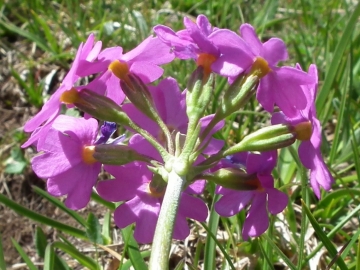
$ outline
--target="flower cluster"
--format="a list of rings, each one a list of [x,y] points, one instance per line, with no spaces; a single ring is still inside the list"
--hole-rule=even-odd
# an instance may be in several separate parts
[[[310,182],[317,197],[320,197],[320,186],[326,190],[330,190],[333,179],[320,153],[321,137],[321,128],[314,105],[318,79],[315,65],[311,65],[307,74],[300,67],[278,66],[280,61],[288,60],[287,48],[281,39],[273,38],[264,43],[259,40],[253,27],[248,24],[240,25],[239,34],[230,30],[213,27],[205,16],[199,15],[196,22],[184,17],[184,29],[176,32],[166,26],[160,25],[154,27],[155,36],[150,36],[130,52],[124,53],[121,47],[103,48],[100,41],[94,43],[94,35],[90,35],[85,43],[80,45],[70,70],[59,87],[39,113],[26,123],[24,130],[33,133],[23,147],[34,145],[40,154],[32,159],[32,168],[39,177],[47,179],[47,189],[50,194],[57,196],[67,195],[65,203],[71,210],[86,207],[92,192],[96,192],[107,201],[121,202],[113,214],[116,226],[123,228],[135,222],[134,238],[141,243],[148,243],[152,241],[164,198],[170,184],[170,175],[174,172],[183,179],[173,233],[175,239],[184,239],[189,235],[188,218],[203,222],[207,219],[208,209],[201,196],[207,181],[217,183],[216,193],[223,195],[215,205],[215,210],[222,216],[232,216],[241,211],[248,211],[243,228],[243,238],[256,237],[265,232],[269,225],[268,213],[275,215],[284,210],[288,201],[287,195],[275,188],[272,173],[277,161],[277,149],[291,145],[297,140],[302,140],[299,150],[299,158],[306,168],[310,169]],[[224,141],[213,138],[214,134],[224,126],[226,117],[242,108],[247,101],[254,95],[265,111],[272,115],[272,125],[256,131],[228,149],[224,149]],[[174,78],[165,78],[153,85],[164,74],[161,65],[170,63],[176,58],[183,60],[193,59],[196,65],[186,89],[181,90]],[[216,75],[226,77],[228,81],[217,110],[214,114],[207,115],[208,108]],[[62,108],[74,106],[84,112],[84,118],[77,118],[61,114]],[[102,169],[112,176],[106,180],[97,180]],[[126,129],[126,133],[114,139],[119,124]],[[89,76],[93,78],[90,83],[81,86],[82,79]]]

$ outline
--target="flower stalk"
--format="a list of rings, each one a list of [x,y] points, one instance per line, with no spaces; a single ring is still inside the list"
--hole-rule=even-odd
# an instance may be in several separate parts
[[[168,183],[162,203],[162,205],[156,227],[154,236],[150,260],[149,265],[149,270],[168,269],[168,259],[171,246],[173,230],[180,201],[182,189],[186,181],[186,177],[178,175],[173,169],[169,174],[168,179]]]

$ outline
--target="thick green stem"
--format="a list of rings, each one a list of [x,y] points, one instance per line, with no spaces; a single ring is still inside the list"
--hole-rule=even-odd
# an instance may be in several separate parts
[[[169,264],[168,259],[171,246],[172,238],[173,231],[177,213],[178,208],[180,201],[182,189],[186,180],[184,176],[179,176],[173,169],[168,176],[168,183],[162,204],[154,236],[150,260],[149,265],[149,270],[167,270]]]

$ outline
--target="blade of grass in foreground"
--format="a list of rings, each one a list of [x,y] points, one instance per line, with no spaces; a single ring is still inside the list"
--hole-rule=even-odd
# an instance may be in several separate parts
[[[25,252],[19,244],[12,238],[11,239],[12,243],[22,258],[25,262],[28,268],[28,269],[33,270],[38,270],[37,268]]]
[[[312,225],[314,229],[316,234],[324,245],[332,258],[333,258],[338,255],[337,254],[337,250],[336,249],[326,234],[325,234],[320,226],[304,202],[303,200],[302,203],[302,207],[304,208],[305,212],[308,217],[310,222]],[[341,269],[348,269],[345,264],[342,258],[338,256],[338,261],[337,259],[336,263],[340,268]]]
[[[69,234],[75,237],[82,239],[87,239],[86,234],[84,231],[67,225],[44,216],[37,213],[20,205],[4,196],[4,195],[0,194],[0,203],[2,203],[6,206],[10,208],[20,214],[40,223],[48,225],[61,231]]]
[[[343,54],[351,39],[354,28],[357,23],[358,19],[360,15],[360,2],[359,2],[353,12],[343,32],[343,34],[338,43],[332,60],[326,73],[326,78],[317,98],[316,105],[320,115],[322,112],[322,110],[325,106],[325,102],[329,95],[330,90],[336,76],[336,73],[340,64]],[[321,119],[323,120],[324,116],[322,115]]]
[[[84,227],[86,226],[86,222],[77,212],[72,210],[68,208],[61,202],[57,199],[55,198],[45,191],[36,186],[32,186],[32,187],[36,193],[40,195],[53,204],[53,205],[62,210],[77,221],[78,223]]]
[[[6,265],[5,262],[3,249],[2,242],[2,236],[0,233],[0,269],[6,269]]]

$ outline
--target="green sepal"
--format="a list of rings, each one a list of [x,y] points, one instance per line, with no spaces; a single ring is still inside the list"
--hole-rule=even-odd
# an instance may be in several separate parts
[[[255,190],[262,186],[261,185],[258,179],[256,174],[248,174],[244,171],[240,169],[234,168],[222,168],[213,173],[206,173],[198,176],[199,179],[205,179],[223,187],[235,190]]]
[[[294,143],[296,139],[296,135],[291,132],[290,128],[287,125],[280,124],[262,128],[246,136],[242,141],[235,145],[224,151],[223,155],[225,156],[234,154],[239,152],[250,151],[265,151],[274,150],[285,147],[289,146]]]
[[[126,145],[99,144],[95,146],[95,151],[93,157],[98,161],[104,164],[115,165],[122,165],[127,164],[134,161],[142,161],[150,163],[151,159],[150,158],[139,153],[137,151]]]

